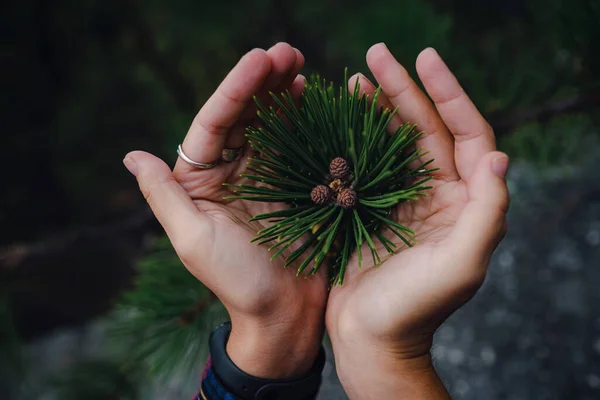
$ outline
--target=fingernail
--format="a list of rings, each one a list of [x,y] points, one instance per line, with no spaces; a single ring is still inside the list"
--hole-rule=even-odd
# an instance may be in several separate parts
[[[499,178],[504,179],[506,175],[508,167],[509,160],[507,156],[506,155],[502,155],[495,158],[492,162],[492,170]]]
[[[428,51],[432,51],[436,54],[438,54],[438,52],[432,47],[428,47],[424,50]]]
[[[123,162],[125,166],[129,171],[129,172],[135,176],[137,176],[137,163],[130,157],[126,156],[123,161]]]

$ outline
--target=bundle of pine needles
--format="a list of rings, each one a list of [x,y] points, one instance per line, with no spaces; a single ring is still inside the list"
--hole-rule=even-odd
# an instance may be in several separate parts
[[[228,197],[253,201],[285,203],[289,206],[281,210],[254,216],[250,221],[267,220],[273,224],[260,231],[254,241],[260,244],[270,244],[269,251],[275,251],[272,258],[284,255],[287,267],[297,260],[301,261],[296,273],[300,274],[313,262],[308,274],[314,274],[327,259],[333,283],[342,284],[346,268],[353,254],[357,253],[359,267],[362,262],[361,246],[366,242],[375,266],[381,263],[375,240],[390,253],[394,253],[397,245],[383,234],[386,228],[410,247],[416,233],[390,217],[392,209],[400,203],[419,198],[430,187],[425,185],[432,170],[426,168],[433,160],[421,161],[426,153],[415,147],[415,141],[422,134],[415,131],[416,126],[405,123],[391,135],[386,131],[396,111],[377,107],[377,101],[382,89],[377,89],[372,98],[360,93],[358,81],[352,93],[344,84],[337,94],[333,85],[317,77],[306,83],[300,106],[296,105],[289,92],[272,96],[275,106],[267,108],[257,100],[260,126],[249,126],[247,136],[258,155],[248,159],[247,172],[241,176],[258,183],[235,185],[235,196]],[[296,241],[302,245],[290,248]]]

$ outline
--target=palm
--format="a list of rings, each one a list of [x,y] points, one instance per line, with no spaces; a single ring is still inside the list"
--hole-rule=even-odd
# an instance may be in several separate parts
[[[454,182],[432,181],[433,188],[428,197],[412,202],[400,204],[394,211],[394,220],[417,232],[416,243],[413,247],[409,248],[393,235],[387,235],[397,245],[396,253],[383,259],[383,264],[375,268],[370,258],[363,259],[362,267],[358,269],[358,256],[355,254],[350,261],[345,284],[332,290],[328,306],[329,318],[338,318],[347,310],[358,312],[366,327],[370,327],[381,334],[388,332],[398,332],[398,326],[407,331],[428,316],[414,311],[421,308],[415,306],[435,295],[439,288],[432,284],[431,276],[442,276],[452,271],[439,268],[438,259],[449,256],[441,252],[447,239],[467,200],[466,186],[464,182]],[[389,292],[386,288],[392,283],[394,292],[415,295],[403,295],[400,303],[389,300]],[[386,250],[382,247],[377,249],[380,254],[387,254]]]
[[[279,43],[266,52],[254,50],[244,56],[198,113],[182,145],[190,159],[206,162],[218,159],[223,148],[235,148],[246,146],[242,160],[231,162],[221,162],[214,168],[206,170],[195,168],[179,159],[173,171],[173,177],[197,209],[185,222],[189,228],[182,251],[177,249],[187,268],[207,286],[230,308],[246,312],[264,312],[276,305],[283,309],[289,304],[302,302],[323,309],[326,299],[327,289],[325,276],[321,274],[313,279],[302,280],[295,277],[295,268],[284,269],[281,259],[270,261],[271,254],[263,247],[249,242],[263,226],[261,222],[247,222],[253,215],[274,210],[275,205],[236,200],[225,202],[224,197],[232,194],[223,183],[237,184],[242,183],[241,173],[245,171],[246,157],[250,152],[245,139],[245,127],[255,123],[256,111],[252,97],[256,94],[263,103],[269,104],[269,92],[290,91],[295,98],[303,91],[304,79],[297,75],[304,63],[304,58],[299,51],[286,44]]]
[[[190,169],[185,165],[180,165],[181,169],[176,168],[174,174],[181,186],[185,189],[200,211],[210,217],[211,235],[202,234],[204,242],[203,249],[212,249],[211,253],[204,253],[205,263],[219,269],[220,284],[236,288],[234,298],[217,292],[223,302],[247,312],[254,312],[266,309],[276,302],[283,307],[282,300],[294,303],[298,298],[309,299],[315,308],[323,307],[327,294],[326,276],[323,271],[310,279],[298,279],[295,274],[298,264],[283,269],[284,262],[281,257],[270,260],[271,254],[264,245],[260,246],[250,242],[256,235],[257,231],[267,226],[269,222],[263,221],[249,222],[250,217],[263,213],[271,212],[282,207],[282,204],[257,202],[242,200],[223,200],[233,193],[220,183],[227,182],[233,184],[256,184],[239,176],[245,170],[246,156],[239,161],[223,166],[209,175],[202,171]],[[198,266],[198,277],[206,281],[205,265]],[[188,265],[192,273],[195,273],[195,267]],[[257,268],[262,269],[257,274]]]

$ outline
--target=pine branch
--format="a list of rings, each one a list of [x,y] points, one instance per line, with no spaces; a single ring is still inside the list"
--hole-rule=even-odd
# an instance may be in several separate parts
[[[168,239],[164,238],[157,246],[139,265],[140,272],[135,281],[135,287],[124,295],[112,317],[114,322],[109,332],[110,338],[128,349],[126,365],[146,365],[150,374],[166,376],[176,372],[187,374],[195,372],[207,356],[206,341],[211,329],[226,319],[226,311],[217,298],[192,275],[184,267],[172,248]]]
[[[196,302],[193,307],[186,311],[182,313],[178,320],[179,323],[183,325],[188,325],[197,319],[201,317],[202,313],[205,312],[208,307],[213,304],[218,300],[212,292],[208,292],[204,298]]]
[[[275,251],[272,259],[283,256],[286,267],[297,262],[297,273],[315,274],[327,259],[332,259],[332,281],[341,284],[350,258],[357,252],[359,265],[362,261],[361,244],[366,243],[375,266],[382,262],[374,238],[388,252],[393,253],[395,244],[380,233],[388,228],[409,246],[413,236],[406,234],[410,230],[378,214],[381,210],[386,215],[399,203],[418,199],[430,188],[424,184],[429,180],[428,160],[415,168],[414,161],[421,159],[427,154],[420,149],[407,151],[419,137],[414,125],[404,124],[391,136],[386,129],[396,110],[380,110],[376,103],[382,89],[377,89],[371,99],[360,92],[358,81],[352,94],[344,83],[337,93],[332,85],[317,77],[305,84],[301,107],[297,106],[289,94],[271,95],[278,108],[267,108],[256,99],[261,126],[248,128],[248,138],[251,145],[260,155],[249,160],[249,169],[253,174],[244,174],[254,183],[233,185],[234,195],[225,198],[252,201],[284,203],[291,207],[286,210],[255,216],[250,220],[271,220],[272,225],[259,231],[254,241]],[[295,242],[302,241],[297,249],[287,252]]]

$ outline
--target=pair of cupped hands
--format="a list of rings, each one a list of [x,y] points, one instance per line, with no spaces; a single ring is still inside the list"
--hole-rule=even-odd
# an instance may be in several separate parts
[[[179,159],[172,171],[166,163],[149,153],[138,151],[128,153],[123,162],[136,177],[141,190],[186,268],[221,300],[231,316],[232,330],[227,346],[228,355],[239,368],[253,376],[272,379],[301,377],[308,372],[316,359],[325,327],[331,339],[340,380],[350,398],[393,396],[411,398],[444,398],[448,396],[432,365],[430,353],[434,331],[453,312],[471,298],[483,282],[491,254],[506,232],[508,193],[505,178],[509,157],[496,150],[494,133],[436,51],[428,47],[416,59],[416,70],[428,96],[422,91],[384,44],[375,44],[367,53],[367,64],[382,89],[381,106],[399,109],[390,127],[392,131],[403,122],[414,123],[423,134],[416,143],[434,158],[432,188],[421,200],[401,204],[391,213],[396,221],[418,232],[416,246],[402,249],[374,269],[365,261],[359,270],[356,256],[350,261],[343,286],[329,287],[325,269],[306,279],[297,276],[294,266],[284,269],[281,257],[271,261],[266,248],[249,242],[264,225],[247,221],[256,214],[273,211],[275,204],[222,199],[231,193],[223,183],[241,183],[249,148],[238,162],[221,162],[213,169],[201,170]],[[245,127],[257,122],[253,95],[269,104],[269,92],[280,93],[288,89],[294,98],[300,98],[304,85],[302,53],[288,44],[280,42],[267,50],[255,49],[244,55],[197,114],[181,146],[189,158],[207,164],[220,158],[223,149],[246,146]],[[376,86],[360,73],[348,81],[351,91],[359,78],[361,92],[372,93]]]

